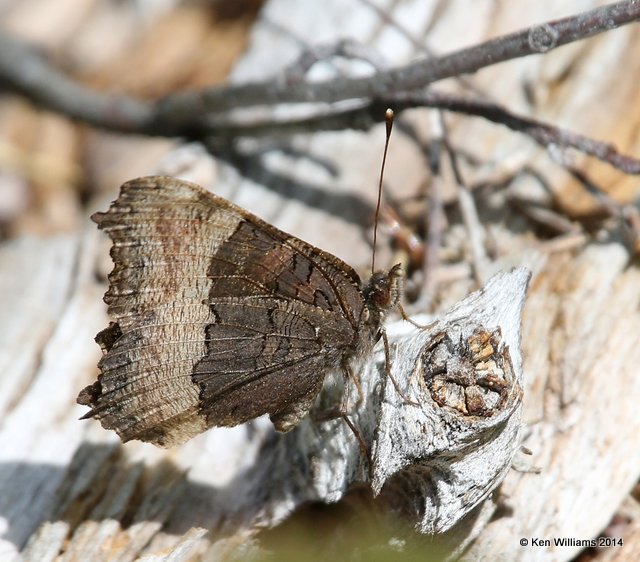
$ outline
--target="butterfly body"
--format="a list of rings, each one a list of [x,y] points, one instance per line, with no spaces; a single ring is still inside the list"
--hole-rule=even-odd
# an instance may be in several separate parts
[[[105,296],[113,322],[95,338],[103,349],[98,380],[80,393],[78,402],[92,407],[86,417],[97,417],[105,428],[115,429],[124,441],[137,439],[165,446],[176,445],[213,426],[233,426],[267,413],[279,431],[289,431],[307,414],[320,390],[327,373],[368,352],[379,337],[384,311],[398,303],[401,276],[399,265],[386,274],[375,274],[364,288],[354,270],[336,257],[279,230],[237,206],[191,183],[167,177],[146,177],[124,183],[119,196],[108,211],[92,217],[111,238],[114,268],[109,277],[110,286]]]

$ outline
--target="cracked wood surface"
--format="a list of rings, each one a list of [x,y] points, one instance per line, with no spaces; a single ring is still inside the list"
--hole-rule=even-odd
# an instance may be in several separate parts
[[[81,238],[25,239],[5,246],[0,254],[1,271],[13,270],[12,283],[3,282],[2,315],[6,326],[38,326],[39,330],[26,330],[14,346],[7,336],[17,331],[3,330],[2,396],[7,396],[0,439],[0,512],[5,523],[1,550],[7,558],[24,547],[26,560],[45,560],[64,547],[68,560],[98,557],[105,552],[132,560],[143,552],[188,557],[198,553],[213,557],[250,543],[256,525],[276,523],[304,499],[338,500],[348,484],[364,477],[356,441],[345,426],[331,422],[317,433],[308,424],[270,448],[271,431],[268,422],[209,432],[168,453],[142,443],[122,444],[96,424],[77,421],[83,409],[73,404],[76,392],[94,375],[98,350],[90,340],[106,320],[100,298],[104,288],[93,273],[98,234],[88,230]],[[635,419],[638,389],[635,367],[640,351],[633,335],[639,333],[637,315],[627,313],[640,302],[638,271],[626,267],[626,254],[618,245],[590,246],[574,258],[559,256],[537,261],[524,318],[524,445],[533,452],[526,462],[539,473],[509,470],[497,503],[509,507],[509,514],[490,521],[466,555],[467,559],[503,552],[505,559],[541,560],[562,558],[554,548],[545,553],[520,548],[519,537],[598,536],[637,479],[638,453]],[[273,471],[278,464],[304,454],[316,460],[313,479],[298,461],[294,473]],[[31,364],[18,371],[14,369],[26,344],[38,348]],[[382,461],[374,460],[378,472],[399,455],[397,450]],[[380,425],[388,431],[398,423],[398,411]],[[383,403],[402,401],[391,386]],[[375,377],[365,369],[362,379],[375,386]],[[341,443],[332,454],[320,444]],[[591,306],[584,313],[577,304],[587,299]],[[356,422],[366,428],[364,413]],[[483,515],[484,523],[496,506]]]
[[[97,234],[86,230],[80,243],[73,236],[50,241],[27,239],[6,246],[0,254],[0,267],[13,267],[16,278],[48,279],[46,286],[34,285],[42,292],[40,308],[26,309],[18,298],[26,285],[14,284],[10,302],[1,301],[3,313],[17,304],[24,313],[8,316],[33,325],[51,303],[53,294],[65,286],[70,288],[54,312],[60,317],[44,342],[40,362],[22,376],[32,381],[9,401],[0,438],[2,461],[0,509],[7,524],[2,545],[7,558],[24,546],[25,560],[47,560],[63,550],[67,559],[99,559],[106,554],[117,559],[135,559],[141,552],[154,553],[167,547],[176,560],[206,550],[210,556],[233,540],[279,521],[297,507],[309,501],[337,502],[355,486],[368,482],[367,464],[354,436],[341,420],[314,422],[308,417],[299,428],[285,435],[274,434],[266,419],[230,430],[216,429],[169,453],[138,442],[122,445],[94,423],[77,421],[81,408],[72,404],[76,388],[94,372],[95,348],[85,344],[105,314],[97,298],[102,288],[89,265],[95,257]],[[400,492],[413,499],[404,506],[405,515],[424,531],[445,531],[487,497],[509,467],[519,441],[522,374],[518,348],[520,312],[529,273],[522,269],[495,277],[484,291],[472,295],[426,329],[408,331],[403,323],[389,329],[392,376],[402,384],[408,403],[385,374],[382,345],[361,371],[365,401],[350,413],[372,452],[372,488],[381,494],[377,503],[394,505]],[[508,393],[492,417],[459,416],[428,398],[420,356],[449,331],[453,342],[467,341],[479,328],[496,329],[493,351],[509,349]],[[339,400],[340,385],[328,385],[320,411]],[[11,351],[20,353],[20,346],[4,346],[11,373]],[[355,404],[358,394],[352,384],[348,401]],[[31,268],[33,258],[38,256],[42,273]],[[10,390],[11,377],[2,377],[3,388]],[[415,514],[411,505],[424,502]],[[489,360],[491,352],[477,361]],[[416,479],[415,469],[425,476]]]

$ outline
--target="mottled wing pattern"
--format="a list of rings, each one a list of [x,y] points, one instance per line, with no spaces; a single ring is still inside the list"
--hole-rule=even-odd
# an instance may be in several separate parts
[[[98,417],[106,428],[115,429],[124,440],[138,439],[166,446],[177,444],[214,425],[235,425],[268,412],[278,429],[288,430],[307,412],[321,386],[327,368],[338,364],[354,341],[363,302],[356,273],[340,260],[279,230],[238,207],[190,183],[166,177],[148,177],[124,183],[120,195],[107,212],[94,215],[95,222],[113,238],[112,256],[115,266],[109,277],[110,287],[105,297],[113,323],[96,337],[104,350],[98,381],[81,392],[79,402],[93,408],[87,415]]]

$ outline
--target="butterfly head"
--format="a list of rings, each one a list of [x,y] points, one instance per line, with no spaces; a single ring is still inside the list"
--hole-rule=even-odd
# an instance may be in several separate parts
[[[363,290],[363,292],[368,308],[380,312],[388,310],[396,306],[400,301],[403,291],[404,273],[401,264],[396,264],[387,272],[374,272]]]

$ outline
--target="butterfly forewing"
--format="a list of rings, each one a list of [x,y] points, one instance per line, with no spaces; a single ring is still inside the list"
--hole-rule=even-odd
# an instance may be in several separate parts
[[[211,426],[235,425],[268,412],[279,430],[288,430],[305,415],[320,389],[327,370],[340,364],[356,344],[364,303],[357,274],[339,259],[279,230],[238,207],[188,182],[166,177],[148,177],[124,183],[120,195],[107,212],[94,214],[94,220],[113,239],[112,256],[115,266],[109,277],[110,285],[105,297],[113,323],[96,337],[104,350],[98,381],[81,392],[79,402],[93,407],[88,416],[97,416],[105,427],[115,429],[124,440],[139,439],[166,446],[180,443]]]

